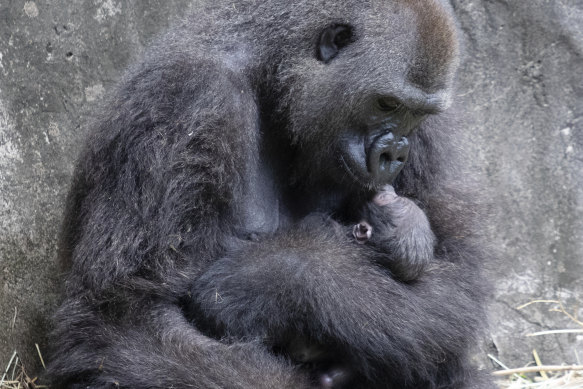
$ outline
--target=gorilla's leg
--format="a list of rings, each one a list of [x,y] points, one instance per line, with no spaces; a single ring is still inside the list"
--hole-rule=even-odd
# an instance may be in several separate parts
[[[204,62],[195,67],[181,55],[177,59],[166,53],[162,59],[134,69],[135,73],[118,92],[110,110],[111,120],[104,120],[95,131],[78,165],[63,234],[65,259],[71,266],[66,288],[66,299],[54,319],[53,350],[49,374],[54,388],[68,388],[76,384],[86,387],[161,388],[308,388],[308,380],[285,361],[271,354],[260,343],[252,341],[229,346],[204,336],[186,320],[177,302],[213,252],[219,251],[217,241],[223,237],[216,211],[229,201],[239,175],[251,175],[247,170],[255,150],[257,118],[253,98],[246,98],[238,77]],[[155,126],[144,119],[153,115],[160,121]],[[206,113],[204,125],[197,119],[200,112]],[[214,106],[222,106],[220,114],[214,114]],[[152,283],[142,290],[136,283]],[[208,220],[205,225],[194,224],[195,220]],[[200,90],[216,91],[202,96]],[[216,71],[204,72],[205,65]],[[202,77],[190,74],[200,70]],[[234,89],[238,99],[231,101]]]
[[[286,361],[271,354],[259,342],[251,342],[226,345],[200,334],[185,318],[177,306],[150,301],[148,308],[128,307],[131,321],[100,317],[89,307],[84,304],[85,298],[69,300],[63,304],[56,317],[60,324],[56,334],[60,343],[60,352],[53,360],[49,372],[52,378],[52,388],[173,388],[287,388],[292,389],[309,387],[308,380]]]

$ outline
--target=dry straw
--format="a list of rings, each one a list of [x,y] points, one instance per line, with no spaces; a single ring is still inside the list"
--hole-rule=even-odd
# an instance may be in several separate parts
[[[522,368],[510,369],[492,355],[488,356],[503,369],[493,373],[497,377],[511,377],[503,381],[498,381],[500,388],[505,389],[525,389],[529,388],[548,389],[583,389],[583,365],[576,353],[577,365],[543,365],[536,349],[533,349],[533,358],[536,364],[535,366],[527,366]],[[583,334],[583,322],[579,320],[576,313],[572,314],[568,312],[563,303],[558,300],[534,300],[526,304],[517,307],[518,310],[522,309],[533,304],[554,304],[550,311],[559,312],[566,316],[577,328],[544,331],[527,334],[524,336],[529,337],[568,334]],[[533,372],[536,376],[532,377]]]

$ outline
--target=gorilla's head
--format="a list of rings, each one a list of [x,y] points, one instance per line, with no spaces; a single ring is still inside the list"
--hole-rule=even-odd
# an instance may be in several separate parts
[[[306,21],[304,26],[289,30],[302,32],[287,38],[295,41],[281,47],[288,54],[278,66],[278,78],[286,91],[282,100],[289,130],[305,162],[299,165],[307,169],[300,174],[309,181],[310,171],[318,172],[318,179],[323,180],[322,172],[326,172],[325,180],[345,186],[376,191],[382,186],[392,182],[404,166],[410,152],[410,139],[426,117],[439,114],[449,106],[454,73],[458,62],[456,28],[448,7],[438,0],[396,0],[392,1],[363,1],[347,7],[340,7],[342,14],[336,13],[333,7],[323,10],[313,9],[314,16]]]

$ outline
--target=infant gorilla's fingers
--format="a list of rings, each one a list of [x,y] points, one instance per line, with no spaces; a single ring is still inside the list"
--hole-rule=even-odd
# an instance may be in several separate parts
[[[311,377],[317,388],[328,389],[341,389],[346,388],[355,375],[355,371],[345,364],[340,362],[342,354],[328,345],[318,343],[301,336],[296,336],[291,339],[287,345],[282,345],[286,354],[294,363],[298,363],[311,370]]]
[[[345,367],[337,366],[336,367],[332,367],[324,371],[320,372],[318,379],[320,387],[324,389],[337,389],[344,388],[351,381],[352,375],[350,369]]]

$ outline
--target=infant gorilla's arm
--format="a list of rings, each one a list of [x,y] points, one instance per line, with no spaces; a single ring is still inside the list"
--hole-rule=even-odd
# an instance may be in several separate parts
[[[362,221],[353,228],[353,235],[359,243],[370,245],[375,251],[373,259],[382,265],[388,267],[395,276],[403,281],[411,281],[417,279],[427,267],[433,257],[435,238],[426,215],[412,200],[397,195],[392,186],[386,186],[374,197],[373,201],[365,205],[362,210]]]

